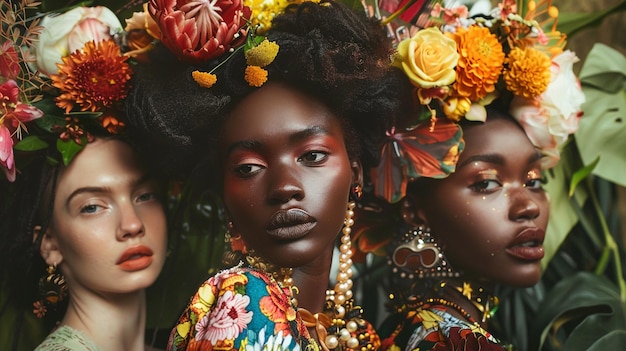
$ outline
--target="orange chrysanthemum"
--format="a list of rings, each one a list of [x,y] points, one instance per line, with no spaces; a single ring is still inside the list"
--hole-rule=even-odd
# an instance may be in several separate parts
[[[487,28],[475,26],[472,26],[466,30],[461,28],[457,33],[452,35],[457,43],[457,49],[459,53],[459,59],[456,70],[457,77],[454,88],[459,96],[468,98],[473,101],[477,101],[483,98],[489,93],[495,91],[495,86],[502,71],[505,55],[503,51],[502,46],[495,36]]]
[[[110,106],[115,102],[123,99],[127,96],[128,86],[132,71],[126,61],[128,57],[121,55],[119,47],[110,39],[96,44],[92,41],[87,43],[83,49],[63,58],[63,63],[58,65],[59,73],[51,76],[53,85],[63,91],[56,99],[56,104],[68,113],[74,108],[75,104],[80,106],[81,111],[94,111]]]
[[[524,49],[515,47],[511,51],[506,59],[507,67],[503,73],[503,77],[508,90],[518,96],[522,96],[526,98],[532,98],[538,96],[544,92],[550,82],[551,76],[550,70],[551,62],[550,58],[543,53],[533,48],[528,47]]]
[[[245,79],[247,83],[251,86],[256,87],[260,87],[267,81],[268,77],[268,72],[264,69],[260,67],[256,66],[247,66],[245,72]]]

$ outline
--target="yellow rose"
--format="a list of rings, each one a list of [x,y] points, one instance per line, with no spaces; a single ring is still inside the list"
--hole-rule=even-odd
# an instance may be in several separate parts
[[[446,37],[436,26],[418,31],[411,39],[406,39],[399,43],[397,50],[397,54],[394,58],[394,66],[401,68],[407,75],[413,84],[418,87],[425,88],[429,88],[445,86],[454,82],[456,77],[455,68],[459,58],[456,47],[456,43],[453,39]]]

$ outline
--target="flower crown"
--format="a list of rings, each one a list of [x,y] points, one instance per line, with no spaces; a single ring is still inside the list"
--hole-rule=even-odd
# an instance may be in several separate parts
[[[252,86],[261,86],[267,79],[267,73],[263,68],[272,62],[278,51],[278,45],[267,41],[261,34],[268,30],[271,19],[289,4],[302,2],[302,0],[281,0],[270,4],[257,0],[250,0],[251,6],[245,6],[242,0],[220,0],[208,3],[190,3],[180,7],[176,1],[154,0],[144,4],[142,9],[127,19],[124,28],[114,12],[103,6],[90,7],[80,6],[59,13],[52,12],[42,15],[41,3],[34,0],[20,0],[14,5],[3,1],[0,10],[2,21],[0,45],[0,167],[5,178],[13,182],[21,169],[28,164],[28,155],[38,151],[48,150],[48,161],[68,165],[73,158],[97,134],[114,135],[123,131],[125,123],[121,113],[121,103],[129,91],[133,65],[147,63],[150,59],[149,52],[160,42],[181,61],[198,64],[217,59],[223,62],[240,50],[244,52],[248,65],[244,79]],[[210,72],[197,72],[191,74],[200,86],[209,87],[218,79]]]
[[[415,88],[415,98],[420,111],[406,130],[397,127],[388,132],[388,139],[382,148],[381,163],[372,172],[375,194],[394,204],[405,196],[407,182],[420,177],[443,178],[455,170],[457,160],[464,147],[461,127],[456,123],[463,119],[485,122],[487,115],[485,107],[497,99],[510,108],[509,112],[521,125],[531,141],[543,154],[542,164],[544,168],[553,167],[559,160],[559,148],[577,128],[584,96],[572,68],[578,57],[570,51],[564,51],[565,35],[557,31],[558,11],[549,0],[539,2],[529,1],[524,9],[518,8],[515,0],[504,0],[489,13],[470,17],[467,7],[443,8],[439,2],[430,2],[412,13],[423,28],[396,27],[393,31],[398,37],[397,51],[394,55],[392,65],[402,70]],[[413,1],[405,1],[403,6],[406,10]],[[551,24],[547,32],[542,29]]]
[[[97,134],[110,135],[119,134],[126,123],[119,117],[119,102],[126,97],[132,72],[129,62],[130,56],[122,54],[120,47],[113,38],[124,30],[115,14],[105,7],[76,7],[62,14],[49,14],[41,18],[29,17],[38,11],[40,3],[31,0],[22,0],[14,5],[7,1],[0,5],[2,21],[0,59],[0,147],[0,167],[8,181],[13,182],[21,168],[27,166],[29,153],[49,149],[48,161],[54,164],[61,162],[66,165]]]

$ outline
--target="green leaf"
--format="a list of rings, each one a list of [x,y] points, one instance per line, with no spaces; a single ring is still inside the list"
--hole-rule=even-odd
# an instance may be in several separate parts
[[[81,144],[76,143],[73,139],[66,141],[60,140],[62,139],[57,139],[57,150],[60,152],[65,166],[69,165],[74,156],[83,149],[87,142],[86,136],[81,139]]]
[[[557,29],[571,37],[580,31],[590,27],[599,25],[604,19],[607,16],[613,13],[626,10],[626,1],[622,1],[622,2],[601,11],[590,13],[560,13]]]
[[[620,299],[619,293],[616,285],[604,277],[585,272],[579,272],[562,280],[553,287],[541,303],[533,323],[531,336],[536,337],[540,335],[539,340],[532,340],[531,349],[541,350],[547,340],[560,344],[566,344],[562,349],[570,351],[587,350],[592,343],[614,330],[626,330],[626,322],[625,318],[626,306]],[[573,329],[567,333],[559,333],[563,329]]]
[[[44,149],[49,145],[37,136],[27,136],[17,143],[14,147],[15,150],[26,151],[34,151]]]
[[[572,197],[576,188],[580,183],[580,182],[584,180],[591,175],[592,172],[600,161],[600,156],[598,156],[592,163],[576,171],[572,176],[569,189],[568,196]]]
[[[40,128],[52,134],[56,129],[65,125],[65,118],[62,116],[47,114],[44,111],[44,117],[35,120],[35,124]]]

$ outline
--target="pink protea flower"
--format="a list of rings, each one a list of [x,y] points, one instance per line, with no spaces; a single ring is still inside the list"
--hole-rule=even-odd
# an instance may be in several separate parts
[[[198,64],[220,56],[246,37],[240,31],[250,18],[251,9],[244,5],[242,0],[150,0],[148,8],[151,15],[160,27],[162,43],[182,61]]]
[[[23,123],[28,122],[43,116],[43,112],[36,107],[18,101],[20,91],[17,83],[13,80],[8,80],[0,85],[0,165],[8,180],[12,182],[15,180],[16,172],[14,161],[13,144],[14,146],[13,134],[21,129]]]

